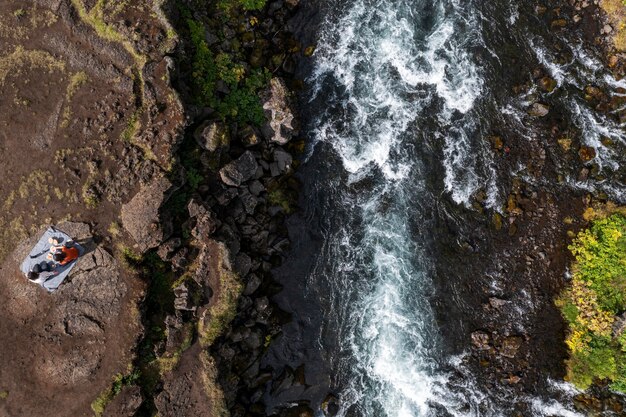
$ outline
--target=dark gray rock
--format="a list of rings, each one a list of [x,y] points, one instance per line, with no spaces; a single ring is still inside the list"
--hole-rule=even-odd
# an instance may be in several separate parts
[[[274,162],[278,163],[278,168],[281,174],[285,173],[290,169],[293,162],[292,156],[287,152],[282,149],[278,148],[274,150],[273,156]]]
[[[231,186],[238,187],[243,183],[253,178],[256,173],[258,165],[254,156],[250,151],[246,151],[242,156],[223,167],[220,171],[220,177],[224,183]]]
[[[252,265],[251,258],[246,254],[242,252],[235,257],[233,264],[233,269],[242,277],[248,274],[251,268],[251,263]]]
[[[253,195],[258,197],[264,190],[265,192],[265,188],[260,181],[256,180],[255,180],[250,183],[250,184],[248,188],[249,190],[252,194]]]
[[[260,286],[262,282],[260,278],[255,274],[251,274],[249,277],[248,281],[245,288],[242,294],[247,296],[253,294]]]

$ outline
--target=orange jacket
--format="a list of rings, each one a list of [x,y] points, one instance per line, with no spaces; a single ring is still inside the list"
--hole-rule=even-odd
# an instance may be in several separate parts
[[[68,248],[64,247],[61,250],[65,255],[64,259],[60,262],[58,263],[61,265],[65,265],[77,259],[79,255],[79,252],[77,248],[73,247]]]

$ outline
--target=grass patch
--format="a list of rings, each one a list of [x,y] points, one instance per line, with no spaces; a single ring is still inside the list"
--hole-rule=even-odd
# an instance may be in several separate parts
[[[204,348],[212,345],[216,338],[221,335],[225,327],[232,321],[236,314],[238,300],[242,290],[242,286],[236,273],[231,271],[227,258],[228,254],[224,245],[220,243],[217,247],[218,251],[212,255],[218,257],[218,266],[215,272],[219,274],[220,283],[219,294],[216,302],[207,310],[208,318],[208,323],[201,319],[198,322],[198,332],[201,344]]]
[[[602,218],[597,218],[592,222],[591,227],[579,233],[569,248],[575,258],[572,285],[561,294],[556,302],[569,326],[569,330],[566,342],[570,355],[567,364],[567,379],[581,389],[586,389],[596,380],[606,380],[610,382],[610,387],[617,391],[626,392],[626,330],[621,328],[617,333],[614,328],[616,316],[626,311],[626,217],[618,213]]]
[[[9,394],[9,392],[7,391],[0,391],[0,400],[3,400],[7,398]]]
[[[95,30],[99,37],[109,41],[121,44],[124,48],[133,58],[138,68],[142,68],[148,59],[136,51],[131,41],[105,21],[107,14],[113,16],[123,10],[126,6],[127,2],[118,2],[118,7],[111,12],[105,9],[107,3],[106,0],[98,0],[91,10],[87,12],[82,0],[71,0],[74,7],[77,11],[81,19]]]
[[[13,52],[0,58],[0,86],[3,86],[8,76],[17,77],[21,77],[21,68],[25,67],[29,70],[36,68],[45,70],[49,73],[57,71],[63,73],[65,72],[65,63],[55,58],[48,52],[41,50],[27,50],[18,44]]]
[[[65,105],[62,115],[62,120],[59,127],[66,128],[69,124],[72,113],[71,110],[71,101],[73,97],[80,87],[88,81],[88,77],[86,73],[82,71],[76,73],[71,77],[66,90]]]
[[[121,391],[124,386],[131,385],[135,383],[139,379],[140,375],[139,370],[133,370],[126,375],[120,373],[115,376],[111,386],[104,391],[92,402],[91,407],[94,412],[96,417],[100,417],[104,412],[107,406]]]

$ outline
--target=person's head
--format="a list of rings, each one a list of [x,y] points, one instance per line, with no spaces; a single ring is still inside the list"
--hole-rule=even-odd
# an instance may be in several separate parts
[[[50,271],[50,266],[47,261],[43,261],[39,264],[40,272],[49,271]]]
[[[66,256],[65,253],[61,252],[58,252],[53,255],[53,260],[56,262],[62,262]]]
[[[33,281],[38,279],[39,277],[39,272],[31,271],[30,271],[27,276],[29,280]]]
[[[30,272],[32,272],[38,274],[41,272],[41,268],[40,264],[37,264],[33,265]]]
[[[70,248],[74,246],[74,241],[72,240],[68,240],[64,242],[64,246],[67,248]]]

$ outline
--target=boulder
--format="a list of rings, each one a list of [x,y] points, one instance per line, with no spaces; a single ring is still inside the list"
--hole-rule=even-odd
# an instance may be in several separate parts
[[[286,173],[290,169],[293,162],[292,156],[287,152],[282,149],[278,148],[279,149],[275,149],[273,155],[274,161],[277,165],[278,171],[282,174]]]
[[[214,152],[219,149],[228,147],[230,143],[230,138],[228,130],[224,123],[217,121],[205,121],[196,129],[193,136],[200,147],[210,152]]]
[[[263,134],[268,141],[282,145],[287,144],[298,131],[298,125],[289,91],[286,86],[284,81],[279,78],[272,78],[268,89],[262,95],[263,106],[268,122],[262,129]]]
[[[227,164],[219,171],[221,179],[226,185],[238,187],[243,183],[253,178],[256,173],[258,165],[254,156],[250,151],[247,151],[237,159]]]
[[[212,210],[203,203],[192,197],[188,205],[188,211],[191,218],[195,219],[195,225],[191,232],[194,238],[202,241],[202,240],[207,238],[213,234],[219,225],[219,222]]]
[[[142,252],[143,251],[156,247],[171,235],[171,227],[169,227],[168,222],[161,218],[159,211],[161,206],[167,201],[173,188],[172,183],[162,175],[153,179],[150,183],[143,186],[130,202],[122,206],[121,215],[123,226],[134,239]]]
[[[535,117],[545,117],[549,112],[550,108],[548,105],[540,103],[534,103],[528,111],[528,115]]]

